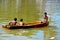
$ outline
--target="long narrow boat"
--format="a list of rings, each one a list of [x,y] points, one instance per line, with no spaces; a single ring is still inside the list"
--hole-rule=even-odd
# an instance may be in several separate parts
[[[41,27],[48,26],[49,22],[44,23],[38,22],[33,22],[31,23],[26,24],[28,25],[20,26],[16,25],[12,26],[6,25],[2,25],[3,28],[14,29],[26,28],[36,28]]]

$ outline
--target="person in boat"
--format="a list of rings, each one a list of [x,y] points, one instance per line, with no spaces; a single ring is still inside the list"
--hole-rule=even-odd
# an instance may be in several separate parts
[[[24,24],[23,19],[20,19],[19,26],[23,26]]]
[[[17,18],[14,18],[15,19],[11,21],[10,20],[9,25],[13,26],[11,25],[16,25],[17,21]]]
[[[44,13],[44,18],[41,22],[41,23],[45,23],[49,21],[48,20],[47,12]]]

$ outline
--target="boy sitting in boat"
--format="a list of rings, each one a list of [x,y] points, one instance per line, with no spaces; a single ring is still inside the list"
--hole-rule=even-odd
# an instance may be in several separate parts
[[[11,25],[16,25],[17,21],[17,18],[14,18],[15,19],[11,21],[10,20],[9,25],[13,26]]]
[[[48,17],[46,11],[44,14],[44,19],[40,22],[43,23],[44,23],[48,22]]]
[[[20,19],[19,26],[23,26],[24,24],[23,19]]]

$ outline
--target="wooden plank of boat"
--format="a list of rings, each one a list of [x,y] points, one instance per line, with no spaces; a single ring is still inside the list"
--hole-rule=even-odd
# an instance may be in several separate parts
[[[45,23],[35,22],[36,23],[32,22],[34,23],[29,23],[26,25],[22,26],[14,25],[15,26],[3,25],[2,27],[10,29],[15,29],[26,28],[35,28],[47,26],[49,23],[50,22]]]

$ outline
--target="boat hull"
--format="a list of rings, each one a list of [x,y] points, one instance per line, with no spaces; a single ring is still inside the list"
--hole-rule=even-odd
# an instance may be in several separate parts
[[[15,29],[26,28],[36,28],[41,27],[48,26],[49,22],[45,23],[43,23],[32,25],[34,24],[30,25],[18,26],[19,25],[10,26],[4,25],[6,26],[3,25],[2,27],[10,29]]]

